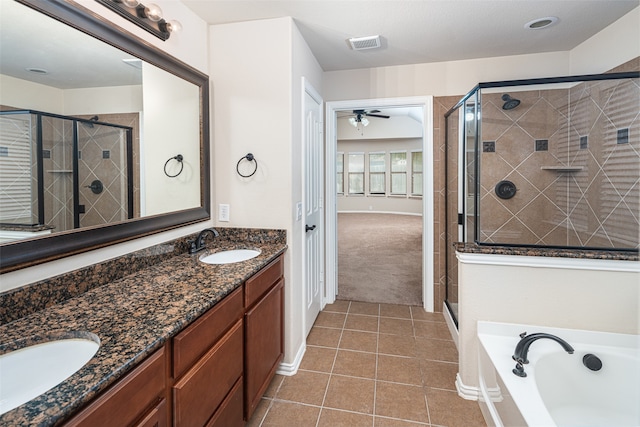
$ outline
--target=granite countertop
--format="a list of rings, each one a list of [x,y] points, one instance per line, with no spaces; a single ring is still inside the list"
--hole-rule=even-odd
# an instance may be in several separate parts
[[[281,242],[214,241],[211,248],[194,255],[179,254],[106,284],[89,290],[75,297],[0,326],[0,354],[27,344],[50,340],[50,337],[61,337],[94,333],[100,340],[100,346],[94,357],[82,368],[62,383],[31,401],[0,416],[0,425],[54,425],[69,416],[159,348],[174,335],[238,287],[246,280],[286,250],[286,244]],[[198,258],[204,254],[237,248],[262,250],[258,257],[243,262],[223,265],[211,265],[200,262]]]
[[[502,255],[537,256],[554,257],[595,259],[629,261],[639,261],[639,256],[637,251],[615,251],[563,248],[536,248],[513,246],[481,245],[474,243],[466,243],[458,242],[453,244],[455,250],[461,253],[479,254]]]

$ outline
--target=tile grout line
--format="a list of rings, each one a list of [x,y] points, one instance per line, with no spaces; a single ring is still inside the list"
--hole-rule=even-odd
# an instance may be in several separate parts
[[[343,325],[340,331],[340,336],[338,342],[336,346],[334,358],[329,374],[329,376],[325,390],[316,422],[316,427],[318,427],[319,423],[325,403],[328,392],[331,382],[331,380],[336,362],[340,345],[342,338],[348,315],[351,305],[351,300],[349,302],[343,323]]]

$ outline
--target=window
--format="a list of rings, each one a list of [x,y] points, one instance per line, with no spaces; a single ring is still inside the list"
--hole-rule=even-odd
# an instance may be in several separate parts
[[[407,152],[394,152],[390,153],[391,173],[391,195],[407,195]]]
[[[411,152],[412,170],[412,185],[411,194],[415,196],[423,196],[423,161],[422,152]]]
[[[385,195],[385,174],[386,170],[385,153],[369,153],[369,194]]]
[[[348,190],[349,194],[360,194],[364,195],[364,155],[365,154],[361,153],[348,154],[348,186],[349,186]]]
[[[337,153],[336,164],[337,177],[336,175],[337,192],[339,194],[344,194],[344,153]]]

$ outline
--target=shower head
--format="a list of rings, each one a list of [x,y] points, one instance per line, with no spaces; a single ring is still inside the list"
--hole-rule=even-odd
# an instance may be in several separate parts
[[[521,101],[517,99],[513,98],[508,94],[504,94],[501,98],[501,99],[506,102],[503,104],[503,110],[510,110],[515,108],[519,105]]]
[[[96,122],[99,120],[99,116],[95,115],[88,120],[90,121],[86,121],[82,122],[83,125],[87,127],[92,128],[94,127],[92,122]]]

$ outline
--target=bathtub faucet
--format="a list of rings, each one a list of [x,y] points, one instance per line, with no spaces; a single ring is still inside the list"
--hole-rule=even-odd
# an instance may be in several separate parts
[[[189,253],[193,254],[205,248],[204,242],[205,238],[208,233],[212,234],[213,237],[218,237],[219,233],[216,229],[212,228],[208,228],[201,231],[195,240],[190,242]]]
[[[574,348],[562,339],[554,335],[545,333],[537,333],[526,335],[526,332],[520,335],[521,339],[518,343],[512,358],[519,363],[524,364],[529,363],[527,356],[530,345],[536,340],[544,338],[553,340],[559,343],[568,354],[574,354]]]

